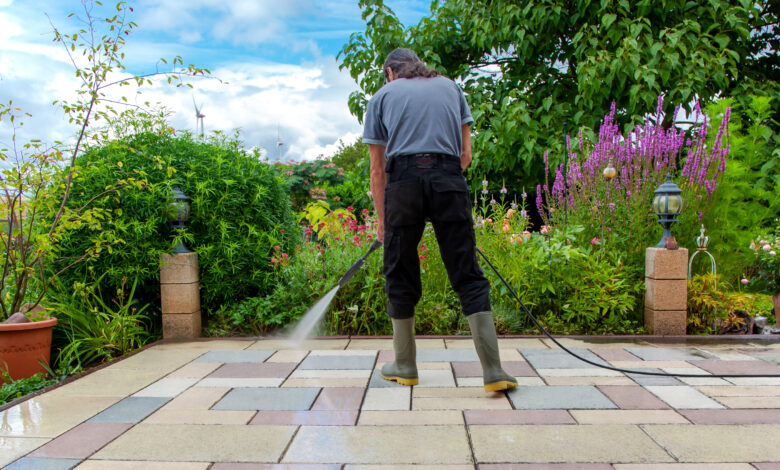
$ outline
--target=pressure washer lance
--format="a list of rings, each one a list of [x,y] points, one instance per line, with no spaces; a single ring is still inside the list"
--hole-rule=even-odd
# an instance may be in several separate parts
[[[501,275],[497,269],[478,247],[476,250],[490,267],[507,288],[514,298],[519,304],[538,329],[548,337],[560,348],[572,356],[588,364],[598,367],[628,374],[635,374],[655,376],[697,378],[707,377],[710,378],[736,378],[740,377],[749,378],[780,378],[780,374],[714,374],[710,375],[692,374],[683,374],[635,370],[619,368],[595,362],[583,357],[568,349],[555,338],[543,327],[520,299],[505,279]]]
[[[370,254],[383,244],[377,240],[375,240],[364,255],[355,262],[339,280],[336,286],[327,293],[308,310],[294,328],[289,336],[288,341],[291,345],[296,347],[301,345],[304,340],[308,337],[323,317],[326,312],[329,305],[338,291],[340,287],[344,286],[357,272],[362,266]]]

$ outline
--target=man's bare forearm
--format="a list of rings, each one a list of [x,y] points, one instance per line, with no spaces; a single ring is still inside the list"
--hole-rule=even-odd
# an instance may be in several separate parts
[[[386,184],[385,163],[385,147],[380,145],[369,144],[370,160],[370,186],[372,195],[374,202],[374,207],[378,217],[377,238],[380,242],[383,242],[384,234],[384,193]]]
[[[462,124],[462,143],[461,164],[462,170],[466,171],[465,170],[470,164],[472,160],[472,150],[470,132],[470,124]]]

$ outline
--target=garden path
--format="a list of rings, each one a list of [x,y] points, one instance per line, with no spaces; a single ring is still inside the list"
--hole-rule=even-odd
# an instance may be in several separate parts
[[[518,378],[520,386],[510,393],[485,394],[481,385],[480,367],[470,339],[417,338],[420,384],[412,388],[384,381],[377,375],[382,363],[392,359],[392,340],[372,338],[311,339],[301,350],[287,349],[283,341],[271,339],[160,342],[134,355],[0,411],[0,466],[7,469],[152,470],[232,470],[419,469],[460,470],[558,469],[615,470],[649,469],[780,470],[780,379],[707,377],[719,373],[780,373],[780,342],[744,338],[737,341],[655,342],[644,340],[564,339],[565,344],[595,360],[618,366],[700,374],[702,378],[670,378],[626,375],[594,367],[571,358],[543,338],[500,338],[504,367]]]

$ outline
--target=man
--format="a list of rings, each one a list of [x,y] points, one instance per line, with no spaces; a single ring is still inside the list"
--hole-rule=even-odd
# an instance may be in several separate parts
[[[386,84],[369,102],[365,122],[363,142],[369,144],[371,163],[371,189],[379,219],[377,239],[384,242],[384,271],[389,307],[388,313],[392,320],[395,362],[383,366],[382,377],[406,385],[416,385],[418,381],[414,335],[414,309],[421,296],[420,268],[417,250],[427,219],[431,220],[450,282],[459,296],[463,312],[467,316],[478,355],[482,366],[485,390],[489,392],[516,387],[518,382],[501,368],[497,339],[489,299],[489,284],[477,263],[470,197],[463,173],[472,160],[469,129],[473,119],[462,92],[457,84],[425,66],[411,49],[399,48],[389,54],[383,66]]]

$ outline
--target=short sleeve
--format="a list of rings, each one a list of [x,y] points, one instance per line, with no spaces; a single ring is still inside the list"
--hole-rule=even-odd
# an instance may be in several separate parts
[[[368,144],[374,144],[386,146],[388,140],[387,131],[382,121],[381,110],[381,101],[376,94],[369,102],[366,112],[363,135],[363,143]]]
[[[472,123],[474,120],[464,94],[461,88],[456,84],[460,96],[461,120],[461,125]]]

